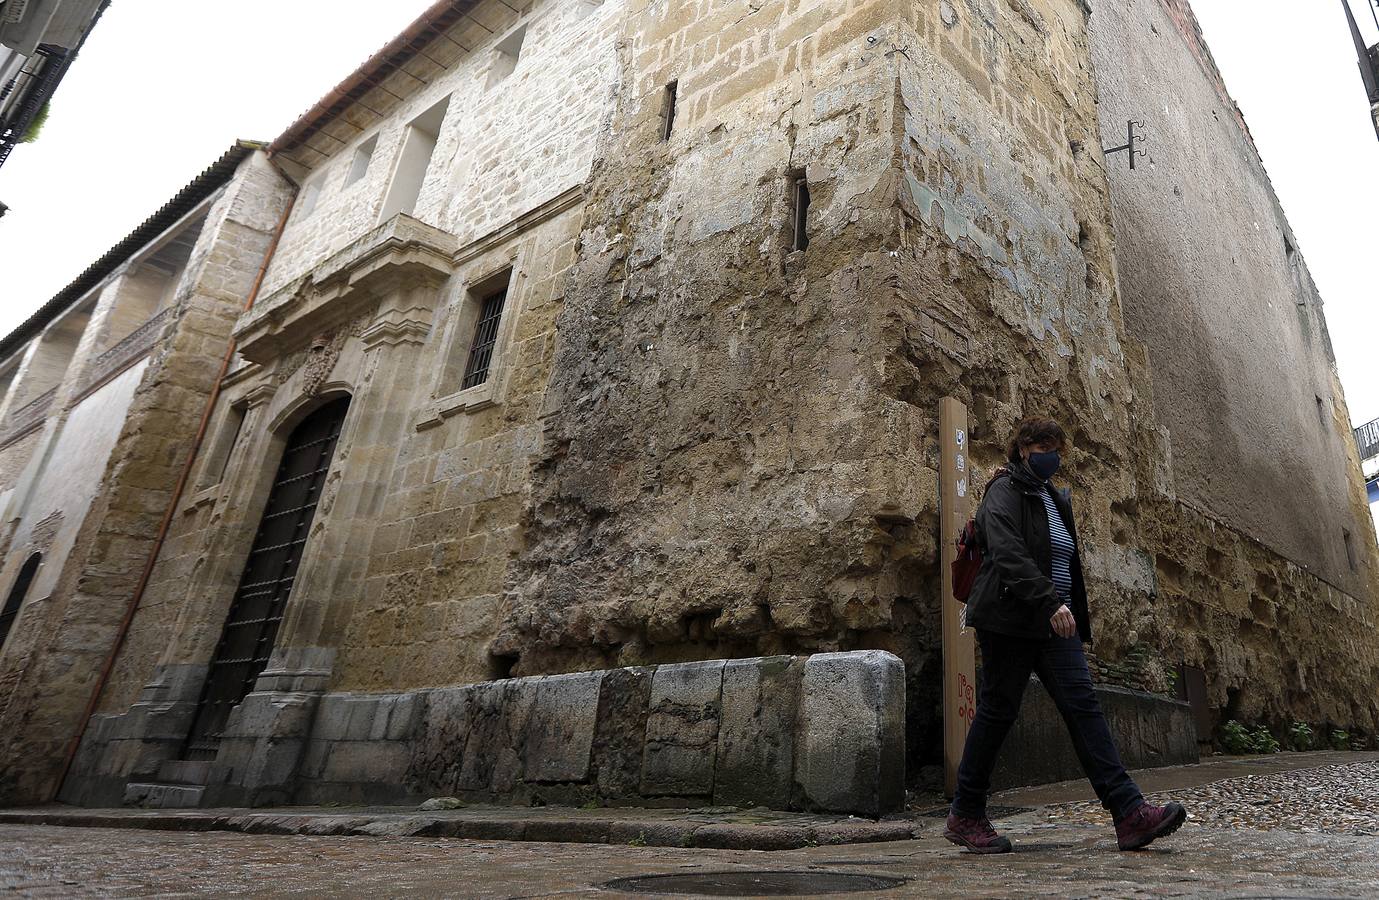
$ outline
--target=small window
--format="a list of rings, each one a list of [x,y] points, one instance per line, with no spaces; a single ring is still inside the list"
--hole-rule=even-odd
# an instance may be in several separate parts
[[[436,147],[449,102],[448,96],[410,122],[406,130],[394,175],[383,208],[380,221],[385,221],[400,213],[411,214],[415,211]]]
[[[490,87],[505,79],[514,72],[520,60],[528,26],[524,24],[512,31],[496,45],[487,87]]]
[[[378,136],[374,135],[356,149],[353,157],[351,167],[345,182],[347,187],[357,182],[367,174],[369,168],[377,146]]]
[[[792,250],[801,251],[807,250],[810,240],[808,229],[808,216],[810,204],[810,194],[807,179],[803,174],[796,174],[791,180],[793,231]]]
[[[310,178],[302,187],[299,202],[299,217],[304,219],[310,216],[314,211],[320,194],[322,177],[319,173]]]
[[[508,290],[506,283],[499,290],[482,297],[479,308],[479,314],[472,341],[461,386],[462,390],[481,385],[488,379]]]
[[[678,81],[674,81],[666,86],[663,102],[662,123],[662,141],[668,141],[672,135],[676,117],[678,97]]]
[[[1327,426],[1326,401],[1320,396],[1314,395],[1319,421],[1323,426]]]
[[[1348,564],[1351,570],[1357,569],[1357,562],[1353,542],[1352,533],[1347,529],[1343,529],[1343,538]]]
[[[2,610],[0,610],[0,648],[2,648],[9,632],[17,616],[42,560],[41,553],[34,553],[24,563],[13,585]]]

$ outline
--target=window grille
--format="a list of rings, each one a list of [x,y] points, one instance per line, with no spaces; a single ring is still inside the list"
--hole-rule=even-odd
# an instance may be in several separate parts
[[[465,389],[482,384],[487,380],[493,355],[497,341],[499,327],[507,293],[505,289],[486,298],[483,302],[461,387]]]

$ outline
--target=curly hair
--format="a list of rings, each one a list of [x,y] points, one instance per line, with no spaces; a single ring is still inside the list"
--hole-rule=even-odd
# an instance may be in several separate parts
[[[1032,416],[1023,419],[1016,424],[1015,429],[1006,446],[1007,459],[1012,463],[1018,463],[1021,459],[1021,449],[1048,441],[1056,444],[1059,450],[1063,450],[1067,445],[1067,436],[1061,425],[1056,420],[1046,417]]]

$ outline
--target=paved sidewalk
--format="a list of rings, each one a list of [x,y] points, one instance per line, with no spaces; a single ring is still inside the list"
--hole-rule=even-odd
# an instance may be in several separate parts
[[[454,810],[425,812],[400,807],[278,807],[266,809],[197,809],[193,810],[85,809],[54,804],[38,808],[0,809],[0,824],[129,829],[194,832],[223,831],[275,835],[421,837],[775,851],[817,846],[909,840],[924,826],[940,821],[944,808],[930,799],[907,813],[875,821],[846,816],[791,813],[759,809],[533,808],[472,806]],[[1379,762],[1379,752],[1357,753],[1318,752],[1277,754],[1263,757],[1214,757],[1196,765],[1137,771],[1133,774],[1144,791],[1168,795],[1226,779],[1320,769],[1326,766],[1368,764],[1367,776]],[[1109,821],[1095,803],[1080,802],[1093,797],[1089,784],[1079,781],[1011,790],[994,795],[992,805],[1017,810],[1066,804],[1071,813],[1051,812],[1053,818],[1103,824]]]
[[[1086,801],[1083,785],[1031,788],[999,795],[995,802],[1039,806],[997,822],[1016,844],[1014,854],[986,858],[961,852],[941,839],[942,820],[917,813],[893,822],[877,823],[748,811],[540,810],[467,809],[441,813],[390,810],[200,811],[193,813],[45,809],[0,812],[0,892],[34,897],[259,896],[546,898],[648,896],[622,878],[694,875],[688,896],[758,896],[771,885],[796,888],[795,896],[916,897],[1076,897],[1343,898],[1379,896],[1379,841],[1365,833],[1374,810],[1379,753],[1318,754],[1211,760],[1199,766],[1135,774],[1142,785],[1186,798],[1191,817],[1179,833],[1139,853],[1120,853],[1102,813]],[[768,853],[713,848],[728,827],[762,835],[834,827],[861,830],[907,828],[907,840],[810,846]],[[527,840],[456,840],[410,830],[417,821],[508,827]],[[190,815],[201,828],[230,827],[219,820],[239,819],[261,832],[189,831]],[[573,843],[597,833],[592,822],[610,823],[602,839],[627,838],[614,844]],[[57,827],[22,823],[28,816],[90,826],[113,824],[120,827]],[[843,879],[868,877],[863,893],[835,894]],[[688,834],[691,846],[654,846],[673,833]],[[1255,822],[1239,814],[1252,808],[1274,818]],[[674,887],[658,879],[657,890]]]
[[[625,808],[611,809],[476,807],[428,812],[396,807],[167,810],[112,809],[88,810],[55,805],[41,808],[0,810],[0,825],[33,825],[191,832],[227,831],[250,834],[367,837],[419,837],[776,851],[812,846],[909,840],[918,826],[915,815],[903,815],[879,822],[844,816],[796,814],[760,809],[713,808],[694,810]]]

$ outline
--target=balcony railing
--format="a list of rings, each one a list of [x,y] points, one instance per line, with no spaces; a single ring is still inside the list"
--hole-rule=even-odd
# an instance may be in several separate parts
[[[9,443],[42,422],[53,402],[58,389],[55,387],[31,400],[10,414],[0,435],[0,446]]]
[[[1353,430],[1360,459],[1364,461],[1379,455],[1379,418]]]
[[[172,310],[167,309],[152,317],[120,341],[96,357],[91,363],[77,395],[83,396],[104,383],[139,359],[148,354],[155,344]]]

